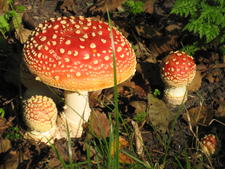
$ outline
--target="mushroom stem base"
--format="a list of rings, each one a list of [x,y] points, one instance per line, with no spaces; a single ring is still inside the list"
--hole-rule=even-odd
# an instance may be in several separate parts
[[[90,115],[91,110],[89,106],[88,92],[73,92],[65,91],[64,96],[65,94],[65,109],[61,116],[61,119],[63,123],[63,127],[65,131],[62,132],[63,137],[68,136],[68,130],[69,128],[70,137],[74,137],[78,138],[81,137],[83,130],[83,124],[88,121],[88,119]],[[68,124],[68,129],[66,124],[66,123]]]
[[[175,106],[178,105],[180,105],[186,102],[187,98],[187,90],[186,86],[181,86],[183,87],[173,88],[169,88],[165,89],[164,94],[164,100],[168,103]]]
[[[54,143],[54,138],[55,140],[56,136],[57,127],[55,126],[53,127],[49,130],[45,132],[39,132],[34,130],[26,132],[24,135],[24,138],[28,139],[32,139],[38,142],[43,142],[48,144],[52,143],[50,144]]]

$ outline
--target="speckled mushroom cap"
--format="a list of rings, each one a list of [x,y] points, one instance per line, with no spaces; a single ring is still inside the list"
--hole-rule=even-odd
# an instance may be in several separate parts
[[[215,153],[218,146],[218,140],[216,136],[212,134],[207,134],[209,135],[205,135],[202,139],[201,137],[201,145],[200,143],[202,151],[206,154],[209,155],[209,156],[214,154]]]
[[[161,75],[163,80],[168,86],[175,87],[187,86],[194,78],[196,71],[196,65],[194,62],[193,57],[190,56],[183,52],[177,51],[175,51],[166,56],[162,63],[161,70]]]
[[[93,18],[76,17],[70,16],[72,17],[63,17],[53,18],[39,25],[33,32],[31,36],[24,46],[24,59],[30,71],[38,77],[42,82],[55,87],[71,91],[91,91],[105,88],[112,87],[114,82],[113,77],[113,58],[111,41],[110,36],[110,28],[108,24]],[[136,66],[136,59],[135,54],[130,44],[124,36],[113,26],[112,28],[115,50],[117,73],[117,82],[120,83],[126,80],[134,74]]]
[[[32,96],[32,97],[24,101],[23,108],[23,116],[27,126],[32,130],[38,131],[40,132],[44,132],[49,130],[56,125],[57,111],[56,105],[52,99],[44,96],[40,96],[36,95],[37,96]]]

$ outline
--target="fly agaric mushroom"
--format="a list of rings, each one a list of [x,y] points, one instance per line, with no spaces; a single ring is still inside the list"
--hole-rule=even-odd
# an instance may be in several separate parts
[[[173,105],[179,105],[185,102],[187,98],[187,85],[191,83],[191,82],[194,78],[196,71],[196,65],[194,62],[193,57],[190,56],[183,52],[178,51],[170,53],[164,60],[163,60],[161,68],[161,74],[162,78],[166,85],[166,88],[164,92],[165,93],[164,97],[167,102]]]
[[[202,150],[206,155],[210,156],[214,154],[216,150],[218,144],[218,140],[215,135],[211,134],[209,134],[205,136],[201,139],[200,144]]]
[[[117,73],[117,82],[118,84],[126,80],[135,73],[136,61],[135,54],[130,44],[124,36],[114,27],[110,30],[110,26],[106,23],[92,18],[76,17],[70,16],[72,17],[63,17],[53,18],[39,25],[33,32],[31,36],[24,46],[24,60],[29,70],[36,75],[39,80],[48,85],[65,90],[65,104],[67,108],[64,111],[65,118],[70,128],[71,133],[70,134],[71,137],[80,137],[83,129],[82,124],[89,119],[90,111],[88,99],[88,91],[93,91],[111,87],[114,85],[113,62],[113,54],[112,50],[115,49],[115,54]],[[112,40],[110,37],[110,31],[112,31],[114,49],[112,46]]]
[[[32,138],[37,141],[39,141],[48,142],[50,139],[55,137],[56,128],[57,110],[56,106],[53,100],[52,99],[45,96],[36,95],[24,101],[23,108],[23,117],[26,124],[30,131],[25,134],[26,137]]]

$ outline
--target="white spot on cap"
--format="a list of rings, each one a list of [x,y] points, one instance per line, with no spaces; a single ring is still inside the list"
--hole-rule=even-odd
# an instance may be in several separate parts
[[[80,41],[84,42],[86,40],[83,38],[79,38]]]
[[[39,50],[41,50],[43,46],[44,45],[40,45],[36,48]]]
[[[93,62],[94,64],[98,64],[98,60],[94,60]]]
[[[119,56],[122,58],[124,58],[124,54],[123,54]]]
[[[74,27],[78,29],[80,28],[80,25],[75,25]]]
[[[91,33],[92,37],[95,37],[97,35],[93,32]]]
[[[52,45],[54,46],[58,43],[56,41],[52,41]]]
[[[55,20],[55,18],[50,18],[50,19],[53,23]]]
[[[83,27],[84,30],[87,30],[89,28],[87,27]]]
[[[52,28],[55,30],[59,28],[59,25],[56,25]]]
[[[44,27],[43,26],[43,24],[41,23],[37,26],[40,28]]]
[[[89,54],[85,54],[84,57],[85,61],[86,60],[90,58],[90,55]]]
[[[98,31],[98,34],[101,35],[103,34],[102,31]]]
[[[81,74],[80,72],[76,72],[76,76],[78,77],[82,75]]]
[[[125,42],[122,42],[121,45],[122,46],[124,47],[126,44]]]
[[[101,42],[105,44],[106,42],[106,40],[105,39],[101,39]]]
[[[85,35],[84,33],[83,38],[88,39],[88,35],[86,33]]]
[[[120,48],[119,46],[116,51],[119,52],[123,51],[122,50],[121,46]]]
[[[44,48],[46,51],[49,49],[48,46],[45,45]]]
[[[41,58],[42,54],[43,53],[38,53],[37,57],[40,58]]]
[[[47,38],[48,37],[44,36],[40,38],[40,42],[41,40],[42,42],[46,40]]]
[[[72,51],[70,50],[66,53],[70,55],[72,54]]]
[[[104,58],[106,61],[109,60],[109,56],[105,56]]]
[[[69,62],[70,60],[70,59],[66,57],[67,58],[64,58],[65,63],[66,62]]]
[[[80,30],[75,30],[77,31],[74,33],[79,34],[82,32]]]
[[[54,76],[54,79],[58,81],[59,80],[59,76]]]
[[[95,43],[91,43],[90,46],[90,48],[95,49],[93,48],[97,48],[96,47]]]
[[[76,24],[75,23],[74,19],[70,19],[70,21],[72,24]]]
[[[62,55],[65,51],[65,49],[61,48],[60,47],[60,52]]]
[[[52,36],[52,39],[56,39],[57,37],[56,33],[55,35],[54,33]]]
[[[66,20],[63,20],[59,22],[62,24],[66,24],[67,23]]]
[[[72,55],[77,56],[78,55],[78,51],[74,51],[74,54]]]
[[[65,44],[68,45],[72,44],[71,43],[71,40],[66,40]]]
[[[86,47],[81,45],[80,44],[80,48],[83,49]]]

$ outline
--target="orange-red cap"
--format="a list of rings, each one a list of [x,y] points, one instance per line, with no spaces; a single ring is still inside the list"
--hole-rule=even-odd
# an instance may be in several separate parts
[[[91,91],[105,88],[112,87],[114,83],[113,72],[113,58],[110,34],[110,28],[108,24],[93,18],[76,17],[70,16],[72,17],[63,17],[53,18],[39,25],[33,32],[31,36],[24,46],[24,60],[30,71],[34,74],[44,83],[59,88],[72,91]],[[120,83],[126,80],[134,74],[136,66],[136,57],[131,45],[123,35],[114,27],[112,27],[113,38],[114,40],[116,62],[117,74],[117,82]]]

